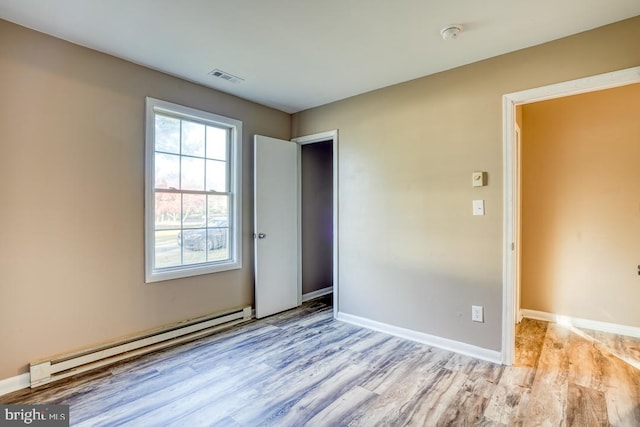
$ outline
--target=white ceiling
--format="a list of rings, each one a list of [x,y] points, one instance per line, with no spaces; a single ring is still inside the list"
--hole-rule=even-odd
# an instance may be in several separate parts
[[[291,113],[552,40],[634,16],[640,15],[640,0],[408,0],[45,0],[0,0],[0,18],[161,71]],[[439,36],[440,28],[453,23],[464,25],[465,30],[456,41],[444,41]],[[242,78],[243,82],[234,84],[208,75],[215,67]]]

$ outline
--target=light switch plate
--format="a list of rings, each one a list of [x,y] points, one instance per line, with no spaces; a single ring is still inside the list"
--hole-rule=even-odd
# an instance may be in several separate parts
[[[484,200],[473,200],[473,215],[476,216],[483,216],[485,215],[485,211]]]
[[[486,185],[485,182],[485,173],[483,172],[473,172],[472,175],[472,186],[475,187],[481,187]]]

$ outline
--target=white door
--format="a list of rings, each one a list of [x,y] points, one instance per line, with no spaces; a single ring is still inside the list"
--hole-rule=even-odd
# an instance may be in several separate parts
[[[299,285],[298,270],[298,143],[256,135],[254,139],[254,208],[255,290],[256,318],[262,318],[298,306]]]

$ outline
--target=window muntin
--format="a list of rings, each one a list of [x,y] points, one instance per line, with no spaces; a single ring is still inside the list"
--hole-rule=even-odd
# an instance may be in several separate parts
[[[227,270],[241,267],[241,160],[241,122],[231,119],[147,97],[146,157],[147,169],[146,196],[146,281],[151,282]]]

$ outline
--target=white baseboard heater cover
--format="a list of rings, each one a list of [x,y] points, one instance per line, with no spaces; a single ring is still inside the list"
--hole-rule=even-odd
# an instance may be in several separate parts
[[[36,387],[126,359],[203,337],[219,330],[250,320],[252,316],[251,306],[235,309],[181,322],[156,329],[134,336],[73,352],[59,355],[30,363],[30,388]]]

